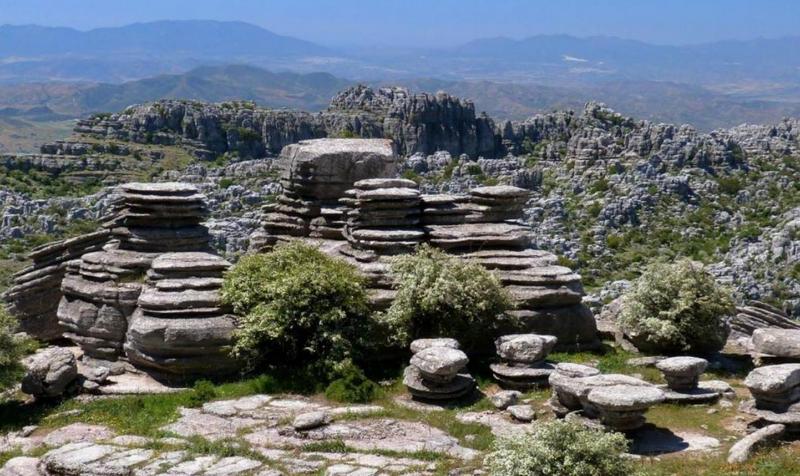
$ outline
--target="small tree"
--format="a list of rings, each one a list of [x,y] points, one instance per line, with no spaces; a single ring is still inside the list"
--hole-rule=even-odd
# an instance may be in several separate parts
[[[232,307],[235,313],[242,316],[233,351],[253,364],[259,363],[287,367],[307,367],[317,378],[329,379],[334,377],[339,369],[346,365],[368,337],[370,326],[368,315],[368,302],[362,278],[354,267],[341,260],[333,259],[311,245],[293,242],[275,248],[271,253],[245,256],[226,274],[222,290],[223,301]]]
[[[21,360],[25,354],[29,346],[29,341],[26,339],[21,339],[14,334],[17,332],[17,322],[15,318],[8,313],[4,307],[0,303],[0,393],[10,388],[18,382],[24,373],[24,369],[21,364]]]
[[[495,441],[492,452],[486,457],[486,465],[491,476],[626,476],[633,473],[631,465],[622,454],[628,450],[625,435],[590,429],[578,423],[556,420],[538,425],[533,432],[511,438],[501,438]]]
[[[725,318],[733,314],[736,308],[729,292],[717,284],[713,277],[705,270],[702,264],[686,259],[670,264],[655,264],[649,267],[623,297],[619,321],[621,328],[637,347],[643,351],[665,353],[694,352],[710,352],[720,350],[725,344],[729,330]]]
[[[478,264],[461,260],[424,244],[416,253],[395,258],[392,268],[397,284],[397,295],[384,317],[392,329],[399,344],[407,345],[411,340],[422,337],[452,337],[458,339],[466,349],[479,347],[493,339],[497,317],[510,307],[510,299],[497,277]]]

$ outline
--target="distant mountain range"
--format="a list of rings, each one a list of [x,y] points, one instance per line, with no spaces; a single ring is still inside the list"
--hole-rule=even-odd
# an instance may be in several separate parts
[[[276,73],[248,65],[202,66],[182,74],[170,74],[118,84],[102,83],[49,83],[0,85],[0,117],[14,117],[37,121],[80,117],[95,112],[117,112],[130,105],[164,98],[187,99],[214,102],[230,100],[251,100],[264,107],[297,109],[315,111],[324,110],[337,92],[357,82],[324,73]],[[604,101],[624,114],[660,122],[690,123],[703,130],[737,125],[745,122],[756,123],[773,122],[785,116],[800,115],[800,104],[795,103],[742,99],[714,92],[699,86],[660,81],[609,81],[587,86],[555,86],[485,81],[452,81],[437,79],[410,79],[368,82],[374,86],[402,85],[416,92],[435,92],[441,90],[475,102],[477,111],[485,111],[497,119],[523,119],[537,113],[560,109],[580,109],[589,100]]]
[[[565,35],[543,35],[519,40],[504,38],[479,39],[457,47],[436,49],[382,48],[336,49],[277,34],[247,23],[208,21],[165,21],[85,31],[37,26],[0,26],[0,117],[5,127],[14,127],[14,118],[30,123],[78,117],[94,112],[118,111],[131,104],[164,98],[179,98],[215,101],[238,99],[252,100],[263,106],[322,110],[336,92],[358,81],[372,85],[402,85],[417,91],[445,91],[475,101],[476,107],[498,118],[521,119],[538,112],[567,108],[579,109],[587,100],[600,100],[627,115],[665,122],[690,123],[703,130],[745,123],[773,122],[790,115],[800,115],[800,37],[720,42],[687,46],[664,46],[610,37],[579,38]]]

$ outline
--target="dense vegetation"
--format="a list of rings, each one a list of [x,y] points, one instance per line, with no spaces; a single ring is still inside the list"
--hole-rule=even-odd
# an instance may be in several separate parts
[[[424,245],[414,253],[395,258],[392,269],[397,283],[397,296],[383,318],[387,321],[393,330],[393,337],[404,346],[415,338],[444,336],[456,338],[467,349],[479,348],[494,337],[493,329],[498,321],[497,317],[510,307],[510,299],[497,277],[478,264],[464,261],[446,254],[440,250]]]
[[[623,306],[619,318],[620,326],[641,350],[659,353],[706,352],[720,350],[725,344],[728,332],[724,319],[736,310],[728,290],[720,286],[701,264],[685,259],[670,264],[659,263],[650,266],[623,297]]]
[[[557,420],[538,424],[532,433],[511,438],[501,438],[495,441],[492,452],[485,458],[491,476],[627,476],[632,473],[632,466],[622,455],[627,449],[627,442],[624,435],[617,433],[610,433],[589,429],[578,423]]]
[[[318,377],[329,380],[349,366],[352,360],[368,341],[370,330],[367,298],[362,278],[356,270],[345,262],[328,257],[315,247],[298,242],[277,246],[273,252],[244,257],[227,273],[222,292],[223,299],[241,318],[234,349],[235,354],[246,359],[254,365],[264,364],[268,366],[292,365],[306,368]]]
[[[2,392],[6,390],[18,382],[24,372],[20,361],[29,346],[27,341],[16,336],[17,321],[0,304],[0,401],[2,401]]]

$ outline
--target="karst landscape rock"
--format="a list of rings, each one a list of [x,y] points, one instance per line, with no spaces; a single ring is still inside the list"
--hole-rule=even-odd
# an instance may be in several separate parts
[[[214,102],[174,98],[143,102],[74,121],[71,136],[41,144],[38,154],[0,153],[0,476],[295,475],[512,475],[498,472],[498,457],[512,471],[529,463],[531,452],[541,451],[560,464],[572,458],[552,455],[569,447],[578,462],[595,446],[620,436],[620,450],[590,458],[619,457],[620,474],[791,474],[800,465],[800,118],[703,132],[687,124],[667,124],[629,117],[593,100],[580,109],[543,112],[519,121],[482,113],[472,100],[444,92],[347,82],[323,110],[306,111],[257,105],[245,99]],[[543,447],[550,428],[562,428],[560,448]]]

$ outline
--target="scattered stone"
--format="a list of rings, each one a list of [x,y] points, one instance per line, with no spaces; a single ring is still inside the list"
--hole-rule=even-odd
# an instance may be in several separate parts
[[[516,403],[522,395],[522,393],[518,391],[512,390],[504,390],[496,393],[491,396],[490,399],[492,403],[496,408],[500,410],[504,410],[510,406],[516,404]]]
[[[293,428],[298,431],[307,431],[330,423],[331,419],[331,415],[325,411],[314,411],[316,412],[303,413],[296,416],[292,424]]]
[[[536,417],[534,409],[531,405],[511,405],[507,409],[513,418],[519,421],[527,423],[533,421]]]

